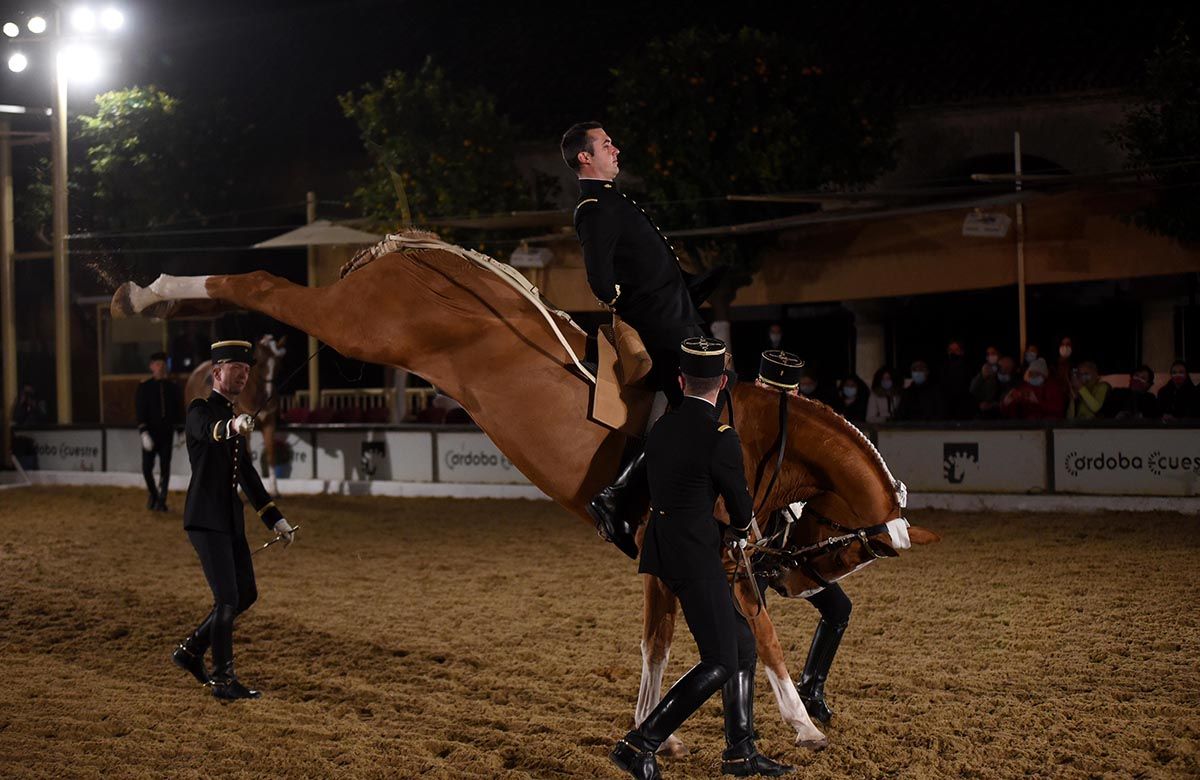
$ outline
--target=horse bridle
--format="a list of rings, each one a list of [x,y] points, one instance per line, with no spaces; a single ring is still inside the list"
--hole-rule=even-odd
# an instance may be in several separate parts
[[[735,587],[738,579],[744,578],[749,580],[757,605],[756,618],[765,607],[765,601],[753,569],[751,554],[756,558],[771,557],[783,568],[798,568],[824,589],[832,584],[820,575],[813,563],[816,558],[860,542],[872,561],[885,557],[875,551],[870,544],[869,537],[888,532],[888,523],[883,523],[861,528],[850,528],[813,511],[819,525],[824,525],[843,535],[829,537],[815,544],[791,551],[786,548],[787,539],[795,522],[799,519],[788,506],[774,513],[773,517],[781,517],[786,521],[784,527],[752,544],[741,541],[732,543],[730,548],[736,558],[731,587]],[[753,516],[758,515],[765,505],[782,470],[786,450],[789,409],[786,393],[780,391],[779,428],[773,449],[778,448],[774,469]],[[732,395],[725,389],[724,394],[732,426],[734,417]],[[755,496],[762,481],[765,463],[760,463],[754,491]],[[782,535],[778,548],[771,545]],[[735,597],[734,604],[740,610]]]

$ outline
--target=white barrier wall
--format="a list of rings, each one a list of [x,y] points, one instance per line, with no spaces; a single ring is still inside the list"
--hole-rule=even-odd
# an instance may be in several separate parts
[[[1200,495],[1200,430],[1174,429],[1139,430],[1130,429],[1082,430],[1061,429],[1053,431],[1055,488],[1059,492],[1114,495],[1191,496]]]
[[[955,430],[951,431],[890,429],[879,431],[877,446],[895,477],[903,481],[911,492],[1038,493],[1047,491],[1046,448],[1046,432],[1042,430]]]
[[[1200,429],[1135,429],[1113,428],[1034,430],[924,430],[896,428],[878,431],[878,446],[894,475],[916,493],[977,493],[1033,494],[1050,492],[1074,494],[1150,496],[1200,496]],[[280,478],[368,482],[528,485],[528,481],[482,432],[468,431],[300,428],[276,434],[287,441],[280,458]],[[136,429],[45,429],[17,429],[15,435],[33,439],[40,470],[141,474],[141,446]],[[187,478],[191,474],[182,435],[177,435],[171,473]],[[251,438],[251,453],[258,467],[263,438],[257,433]]]

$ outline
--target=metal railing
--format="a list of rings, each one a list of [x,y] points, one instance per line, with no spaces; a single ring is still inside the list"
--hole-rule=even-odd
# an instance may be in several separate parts
[[[318,407],[338,410],[357,409],[365,410],[385,408],[391,411],[394,407],[396,392],[386,388],[353,388],[349,389],[320,389]],[[436,392],[433,388],[405,388],[404,393],[405,416],[418,414],[425,409]],[[281,411],[299,407],[309,407],[309,390],[299,390],[291,394],[281,397]]]

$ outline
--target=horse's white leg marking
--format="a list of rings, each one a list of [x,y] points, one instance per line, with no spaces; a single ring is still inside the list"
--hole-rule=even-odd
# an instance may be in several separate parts
[[[812,722],[799,696],[797,689],[785,671],[782,676],[768,666],[764,666],[769,684],[776,698],[783,720],[797,730],[796,744],[815,749],[821,749],[828,744],[827,738]]]
[[[205,299],[209,298],[206,288],[206,283],[210,276],[174,276],[162,274],[147,288],[162,300]]]
[[[641,644],[642,656],[642,673],[638,699],[635,711],[635,727],[640,725],[658,704],[661,698],[662,682],[669,656],[669,644],[661,659],[651,659],[651,647],[644,639]]]

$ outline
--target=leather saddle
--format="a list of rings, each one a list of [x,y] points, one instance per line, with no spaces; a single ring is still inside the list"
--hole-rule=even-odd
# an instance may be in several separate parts
[[[655,394],[648,382],[652,361],[640,337],[634,328],[614,315],[612,325],[601,325],[598,330],[596,383],[592,395],[591,418],[607,427],[633,437],[643,437]]]

